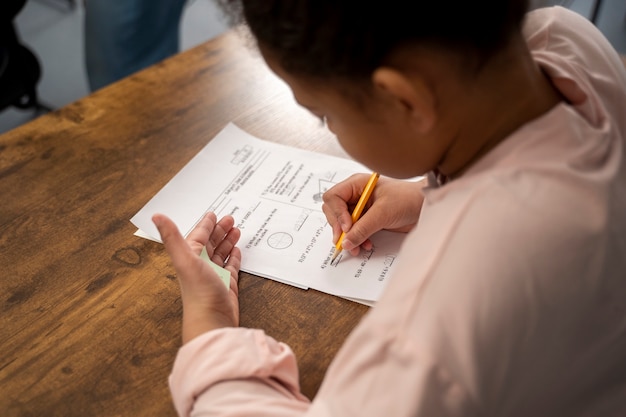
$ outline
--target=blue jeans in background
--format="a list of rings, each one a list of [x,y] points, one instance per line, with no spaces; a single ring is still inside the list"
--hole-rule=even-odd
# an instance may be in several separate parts
[[[185,0],[85,0],[85,51],[87,75],[91,91],[96,90],[177,53],[179,49],[180,23]]]

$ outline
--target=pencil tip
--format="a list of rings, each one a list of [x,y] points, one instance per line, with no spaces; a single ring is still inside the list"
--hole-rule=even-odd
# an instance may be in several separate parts
[[[338,249],[336,248],[331,258],[331,262],[330,260],[331,266],[334,262],[336,258],[337,260],[338,255],[341,253],[341,249]]]

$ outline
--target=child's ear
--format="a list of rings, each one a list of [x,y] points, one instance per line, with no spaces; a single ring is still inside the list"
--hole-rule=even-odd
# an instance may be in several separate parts
[[[372,79],[374,87],[387,94],[391,100],[395,101],[401,111],[405,112],[412,126],[420,133],[425,133],[429,131],[433,128],[436,121],[435,97],[433,92],[422,78],[415,76],[410,76],[397,70],[387,67],[380,67],[373,72]]]

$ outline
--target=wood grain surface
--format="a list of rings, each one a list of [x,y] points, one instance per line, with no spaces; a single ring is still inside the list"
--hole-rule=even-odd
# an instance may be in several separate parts
[[[334,138],[321,127],[319,121],[297,106],[286,86],[269,72],[252,47],[231,32],[101,90],[85,98],[0,136],[0,285],[2,316],[0,335],[0,416],[174,416],[167,381],[180,341],[181,306],[175,273],[162,245],[133,236],[135,228],[128,220],[231,120],[249,132],[264,139],[340,156],[344,155]],[[241,326],[265,329],[268,334],[289,344],[298,355],[303,393],[313,398],[333,355],[368,308],[358,304],[311,290],[306,291],[243,273],[240,278]]]

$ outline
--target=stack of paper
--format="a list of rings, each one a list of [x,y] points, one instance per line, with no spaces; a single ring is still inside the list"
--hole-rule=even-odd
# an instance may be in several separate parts
[[[322,195],[327,189],[356,172],[369,172],[365,167],[353,161],[276,144],[258,139],[230,124],[212,140],[156,195],[130,220],[138,228],[137,235],[160,242],[158,231],[150,220],[153,214],[162,213],[173,219],[185,237],[206,212],[214,211],[218,218],[231,214],[242,234],[238,245],[243,253],[240,270],[302,288],[311,288],[370,305],[378,299],[393,270],[404,234],[380,231],[371,238],[375,248],[354,258],[344,251],[340,256],[339,262],[329,263],[334,249],[331,230],[322,211]]]

